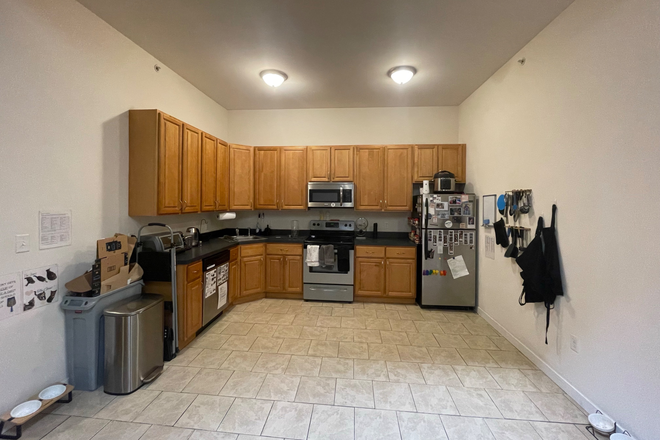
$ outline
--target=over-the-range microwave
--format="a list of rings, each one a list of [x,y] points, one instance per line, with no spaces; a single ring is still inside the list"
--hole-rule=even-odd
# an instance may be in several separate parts
[[[308,182],[308,207],[313,208],[354,208],[354,182]]]

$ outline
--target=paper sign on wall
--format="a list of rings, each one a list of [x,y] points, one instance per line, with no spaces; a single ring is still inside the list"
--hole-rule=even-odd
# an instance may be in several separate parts
[[[20,314],[23,310],[23,302],[21,286],[20,274],[19,272],[0,277],[0,320]]]
[[[58,265],[52,265],[35,269],[27,270],[22,272],[23,290],[23,305],[24,311],[28,311],[34,308],[42,307],[52,303],[56,303],[58,288]]]
[[[39,244],[39,249],[48,249],[71,245],[72,241],[72,228],[71,219],[72,215],[71,210],[66,211],[54,212],[39,211],[39,223],[40,227]]]
[[[488,258],[494,260],[495,258],[495,240],[494,236],[490,235],[486,235],[485,238],[485,252],[486,258]]]

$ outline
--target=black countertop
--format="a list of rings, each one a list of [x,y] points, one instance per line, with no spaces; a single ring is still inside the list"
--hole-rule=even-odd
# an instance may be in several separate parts
[[[203,240],[201,245],[186,251],[177,254],[177,264],[186,265],[214,255],[221,252],[232,248],[241,244],[264,243],[298,243],[302,244],[307,236],[291,237],[284,235],[274,235],[272,236],[260,236],[258,240],[243,242],[238,242],[221,238],[212,238],[205,241]]]
[[[268,236],[259,236],[258,240],[246,242],[236,242],[218,237],[218,232],[212,233],[202,237],[202,243],[200,246],[177,254],[177,264],[186,265],[203,259],[232,248],[241,244],[264,243],[296,243],[303,244],[310,231],[302,231],[298,237],[293,237],[276,230],[274,235]],[[372,238],[372,233],[368,233],[366,239],[355,239],[355,246],[363,245],[376,246],[401,246],[416,247],[415,243],[409,240],[406,233],[380,232],[378,238]]]

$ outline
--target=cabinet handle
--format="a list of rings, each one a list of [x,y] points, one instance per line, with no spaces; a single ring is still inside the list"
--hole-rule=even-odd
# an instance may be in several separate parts
[[[179,209],[182,210],[183,210],[183,202],[181,199],[179,202]]]

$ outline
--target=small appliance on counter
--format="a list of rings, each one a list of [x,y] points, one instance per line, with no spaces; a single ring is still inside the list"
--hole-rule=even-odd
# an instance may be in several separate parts
[[[200,245],[200,233],[198,228],[194,227],[190,227],[186,229],[187,237],[190,237],[190,247],[196,247]]]

